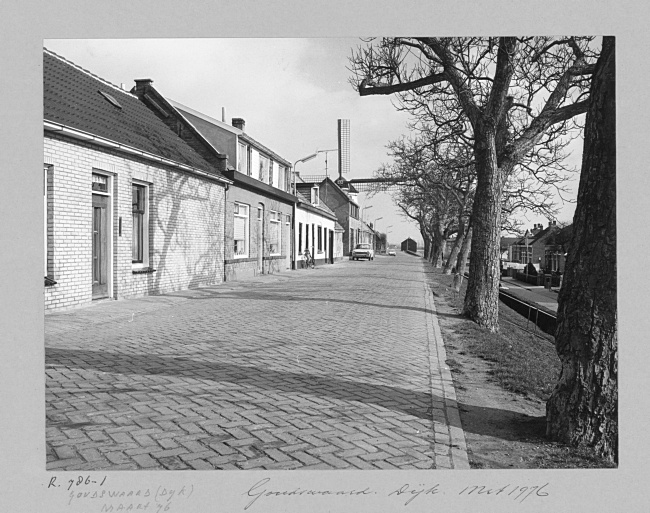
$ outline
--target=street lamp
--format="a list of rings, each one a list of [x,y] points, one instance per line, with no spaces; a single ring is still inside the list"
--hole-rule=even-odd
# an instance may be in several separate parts
[[[298,160],[294,162],[293,169],[292,177],[293,179],[293,185],[292,183],[293,194],[296,195],[296,168],[297,164],[302,162],[306,162],[318,156],[318,151]]]
[[[369,209],[373,208],[373,205],[369,205],[371,206],[363,207],[363,209],[362,220],[364,217],[365,211]]]

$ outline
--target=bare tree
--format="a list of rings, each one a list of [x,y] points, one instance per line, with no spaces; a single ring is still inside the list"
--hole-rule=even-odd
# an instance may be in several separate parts
[[[617,348],[616,201],[615,48],[614,37],[605,37],[602,52],[597,63],[592,84],[587,115],[581,177],[564,279],[558,302],[558,327],[556,333],[556,348],[562,364],[561,378],[547,403],[547,433],[554,438],[567,442],[592,446],[603,456],[616,461],[618,456],[617,381],[618,354]]]
[[[470,274],[463,312],[480,325],[495,332],[498,327],[499,244],[504,187],[515,168],[533,153],[554,159],[553,152],[563,145],[562,138],[572,132],[574,118],[587,110],[585,93],[593,67],[594,53],[590,48],[590,38],[513,38],[398,38],[384,38],[359,49],[350,60],[354,76],[353,83],[360,95],[397,94],[402,108],[426,114],[437,128],[439,139],[459,138],[471,144],[476,165],[477,183],[471,220],[473,231],[470,261]]]

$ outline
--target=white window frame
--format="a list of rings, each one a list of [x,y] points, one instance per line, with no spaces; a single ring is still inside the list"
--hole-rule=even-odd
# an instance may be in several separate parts
[[[43,169],[43,189],[44,205],[43,203],[44,211],[44,276],[48,277],[48,245],[49,241],[48,230],[48,176],[51,166],[47,164],[44,164]]]
[[[149,241],[150,233],[149,229],[150,225],[150,210],[149,206],[150,200],[150,188],[151,184],[134,179],[132,182],[132,195],[133,193],[133,186],[143,187],[144,191],[144,206],[145,206],[143,215],[142,256],[142,262],[132,262],[132,269],[144,269],[150,267],[150,254]],[[133,220],[132,223],[132,245],[133,243],[134,229]]]
[[[285,167],[278,164],[278,188],[281,190],[286,191],[286,169]]]
[[[248,258],[250,243],[249,245],[250,233],[249,225],[250,213],[250,206],[244,203],[234,202],[233,219],[233,254],[235,259],[242,258]],[[235,217],[236,218],[244,219],[244,242],[245,250],[238,254],[235,245],[234,222]]]
[[[319,204],[319,186],[313,186],[311,190],[311,203],[316,206],[320,205]]]
[[[281,213],[276,211],[269,211],[269,236],[269,254],[272,256],[281,255],[282,230]],[[273,243],[274,231],[277,238],[275,251],[273,251]]]
[[[238,142],[238,170],[241,174],[250,175],[250,161],[249,146],[242,142]]]
[[[324,251],[324,247],[323,243],[324,237],[323,230],[323,226],[319,224],[318,226],[317,224],[317,253],[321,255]]]
[[[271,160],[260,152],[259,157],[259,181],[266,183],[268,178],[269,172],[269,165],[271,165]]]

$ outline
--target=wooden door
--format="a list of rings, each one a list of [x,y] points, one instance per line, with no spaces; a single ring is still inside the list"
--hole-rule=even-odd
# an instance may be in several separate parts
[[[92,298],[96,299],[108,297],[108,260],[109,256],[108,245],[108,196],[92,195]]]
[[[331,230],[329,230],[329,239],[328,243],[329,257],[329,261],[330,263],[334,263],[334,232]]]
[[[258,274],[264,274],[264,266],[263,262],[264,252],[264,209],[262,204],[258,208],[258,236],[257,245],[258,249],[257,256],[257,260]]]

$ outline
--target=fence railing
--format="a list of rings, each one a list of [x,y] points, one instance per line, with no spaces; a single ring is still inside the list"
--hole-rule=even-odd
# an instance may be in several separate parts
[[[542,309],[537,305],[523,301],[508,293],[503,291],[499,291],[499,297],[502,302],[523,316],[527,318],[527,327],[532,322],[536,330],[538,326],[540,330],[550,335],[554,335],[557,327],[557,320],[556,316]]]

